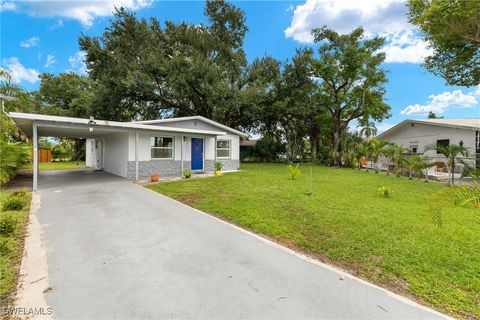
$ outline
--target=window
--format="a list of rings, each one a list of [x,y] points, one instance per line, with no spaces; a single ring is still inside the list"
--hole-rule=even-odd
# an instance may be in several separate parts
[[[410,146],[410,150],[412,154],[417,154],[418,152],[418,141],[411,141],[409,145]]]
[[[151,158],[156,159],[173,159],[173,138],[171,137],[151,137],[150,141],[151,149]]]
[[[448,147],[449,145],[449,139],[443,139],[441,140],[437,140],[437,147],[439,146]],[[438,152],[437,150],[437,154],[439,154]]]
[[[217,154],[217,158],[230,158],[230,141],[228,140],[218,140],[217,143],[217,148],[216,152]]]

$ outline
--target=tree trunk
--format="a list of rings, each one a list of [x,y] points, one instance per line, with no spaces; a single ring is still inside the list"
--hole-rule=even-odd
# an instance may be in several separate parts
[[[82,151],[82,149],[85,144],[85,139],[74,139],[74,141],[72,153],[72,161],[78,161],[85,160],[84,154]]]
[[[338,111],[334,113],[333,125],[332,144],[334,151],[340,154],[340,136],[341,132],[340,121],[340,114]],[[336,158],[334,164],[340,166],[340,159]]]
[[[454,174],[455,166],[455,162],[454,157],[451,161],[451,186],[454,186]]]

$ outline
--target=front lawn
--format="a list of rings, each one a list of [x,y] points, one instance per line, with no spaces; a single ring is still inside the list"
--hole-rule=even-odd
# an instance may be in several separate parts
[[[56,170],[71,170],[80,168],[85,167],[85,161],[61,161],[57,162],[43,162],[39,163],[39,170],[41,171]],[[22,168],[23,169],[32,170],[34,165],[30,163]]]
[[[477,210],[452,206],[444,209],[444,225],[440,228],[435,226],[426,212],[427,203],[433,192],[445,186],[436,182],[410,181],[406,178],[349,169],[340,169],[302,165],[302,175],[293,181],[287,175],[286,164],[242,164],[242,172],[225,174],[221,177],[165,182],[149,185],[151,189],[179,200],[197,208],[274,239],[284,244],[313,254],[323,261],[340,266],[361,277],[405,295],[412,295],[422,302],[459,317],[468,318],[480,318],[480,215]],[[382,198],[377,191],[381,186],[390,186],[393,192],[390,198]],[[313,172],[311,197],[306,196],[310,185],[310,167]]]
[[[10,208],[5,209],[4,204],[12,193],[8,191],[0,191],[0,300],[3,307],[13,302],[14,296],[19,274],[19,269],[21,262],[23,251],[23,247],[25,232],[27,224],[31,198],[30,192],[26,191],[19,193],[17,190],[18,197],[20,197],[24,207]]]

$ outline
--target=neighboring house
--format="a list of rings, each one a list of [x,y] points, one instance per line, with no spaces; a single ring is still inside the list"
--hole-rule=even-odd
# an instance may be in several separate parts
[[[161,176],[180,176],[185,169],[191,169],[195,172],[214,172],[216,161],[222,162],[224,171],[239,170],[239,161],[240,137],[247,138],[247,134],[200,116],[133,122],[122,122],[20,113],[11,112],[10,116],[26,134],[32,137],[35,146],[40,135],[47,137],[86,138],[86,162],[88,166],[99,169],[133,180],[148,180],[151,174],[157,174]],[[37,173],[34,169],[34,181]]]
[[[383,140],[403,146],[410,149],[411,154],[423,154],[431,158],[435,161],[445,161],[445,158],[432,149],[439,145],[447,146],[450,144],[462,145],[467,148],[469,154],[468,159],[463,159],[473,165],[475,165],[476,156],[480,155],[480,118],[472,118],[468,119],[436,119],[414,120],[406,120],[393,127],[377,136],[376,139]],[[382,159],[384,163],[387,159]],[[476,165],[479,165],[478,160]]]

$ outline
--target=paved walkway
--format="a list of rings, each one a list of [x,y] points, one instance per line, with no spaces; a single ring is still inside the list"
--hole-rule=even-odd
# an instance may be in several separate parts
[[[348,275],[343,277],[335,269],[304,259],[281,247],[118,177],[102,172],[77,170],[65,172],[46,172],[41,174],[39,184],[41,203],[37,216],[44,229],[50,286],[54,289],[46,293],[46,302],[53,308],[56,319],[77,318],[103,319],[114,318],[299,318],[360,319],[441,319],[441,315]]]

